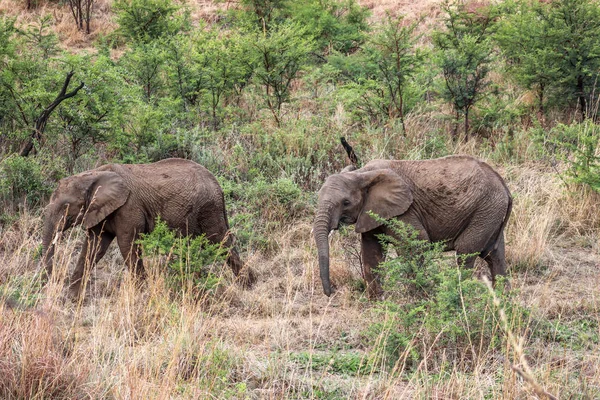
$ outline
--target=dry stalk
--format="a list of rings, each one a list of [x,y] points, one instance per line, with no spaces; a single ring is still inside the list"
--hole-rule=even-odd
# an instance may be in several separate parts
[[[542,398],[553,400],[559,399],[545,390],[535,379],[525,356],[523,345],[524,339],[515,335],[510,328],[508,322],[505,312],[487,276],[483,276],[483,280],[492,296],[494,305],[497,309],[501,321],[509,342],[518,358],[522,368],[517,365],[511,365],[512,369],[527,382],[536,395]]]

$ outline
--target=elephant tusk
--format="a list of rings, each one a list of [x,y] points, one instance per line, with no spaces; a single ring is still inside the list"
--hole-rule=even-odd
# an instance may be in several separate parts
[[[328,235],[328,239],[330,239],[334,233],[335,231],[336,230],[331,230]]]

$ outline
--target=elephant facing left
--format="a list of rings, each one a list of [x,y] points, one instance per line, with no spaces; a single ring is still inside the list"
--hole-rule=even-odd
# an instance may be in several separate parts
[[[173,158],[149,164],[111,164],[62,179],[53,194],[46,210],[42,236],[43,256],[48,276],[52,273],[55,244],[54,237],[56,233],[64,231],[73,226],[82,225],[87,231],[76,267],[71,279],[71,294],[79,295],[86,262],[91,268],[103,257],[112,241],[116,238],[120,250],[131,271],[141,278],[146,277],[137,242],[141,233],[151,232],[158,216],[172,229],[183,235],[197,236],[203,234],[213,243],[222,243],[229,248],[227,262],[240,281],[246,286],[250,286],[255,280],[254,274],[243,266],[230,234],[223,192],[215,177],[203,166],[188,160]]]

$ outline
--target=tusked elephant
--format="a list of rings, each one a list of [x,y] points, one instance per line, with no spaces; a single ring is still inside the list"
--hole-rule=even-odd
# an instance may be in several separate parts
[[[140,278],[146,276],[136,241],[141,233],[151,232],[158,216],[181,234],[194,236],[204,234],[213,243],[221,242],[229,248],[227,262],[244,284],[251,285],[255,279],[252,273],[244,267],[233,244],[233,239],[230,233],[222,189],[213,175],[203,166],[188,160],[173,158],[149,164],[111,164],[62,179],[51,197],[50,203],[46,210],[42,236],[43,256],[48,276],[52,274],[55,234],[80,224],[88,231],[71,281],[71,290],[74,295],[79,293],[86,263],[92,266],[101,259],[112,241],[116,238],[120,251],[132,271]]]
[[[369,296],[375,298],[381,295],[381,288],[372,269],[384,259],[383,249],[376,236],[380,234],[392,235],[391,231],[369,215],[369,210],[385,219],[396,218],[413,226],[419,233],[419,239],[433,241],[444,241],[447,250],[455,250],[458,256],[466,256],[465,266],[472,268],[477,256],[482,257],[490,267],[492,280],[498,275],[506,275],[504,230],[511,212],[512,198],[509,190],[501,176],[486,163],[469,156],[450,156],[436,159],[416,161],[400,160],[374,160],[359,169],[345,171],[329,176],[319,191],[317,214],[312,228],[318,251],[320,274],[324,292],[329,297],[332,292],[329,273],[329,249],[328,234],[339,227],[341,223],[355,224],[355,231],[361,234],[361,241],[363,272]]]

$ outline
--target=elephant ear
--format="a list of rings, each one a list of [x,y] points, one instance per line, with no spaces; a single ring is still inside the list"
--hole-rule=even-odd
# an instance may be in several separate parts
[[[412,190],[403,178],[389,169],[384,169],[364,173],[365,185],[365,197],[363,207],[359,215],[355,228],[356,232],[363,233],[376,228],[382,224],[374,219],[369,214],[369,210],[383,219],[388,219],[402,214],[407,211],[413,201],[413,197]]]
[[[125,204],[128,198],[130,191],[125,185],[121,176],[113,172],[104,171],[98,174],[98,177],[90,188],[88,193],[89,199],[87,210],[82,223],[87,230],[97,225],[112,213]]]

